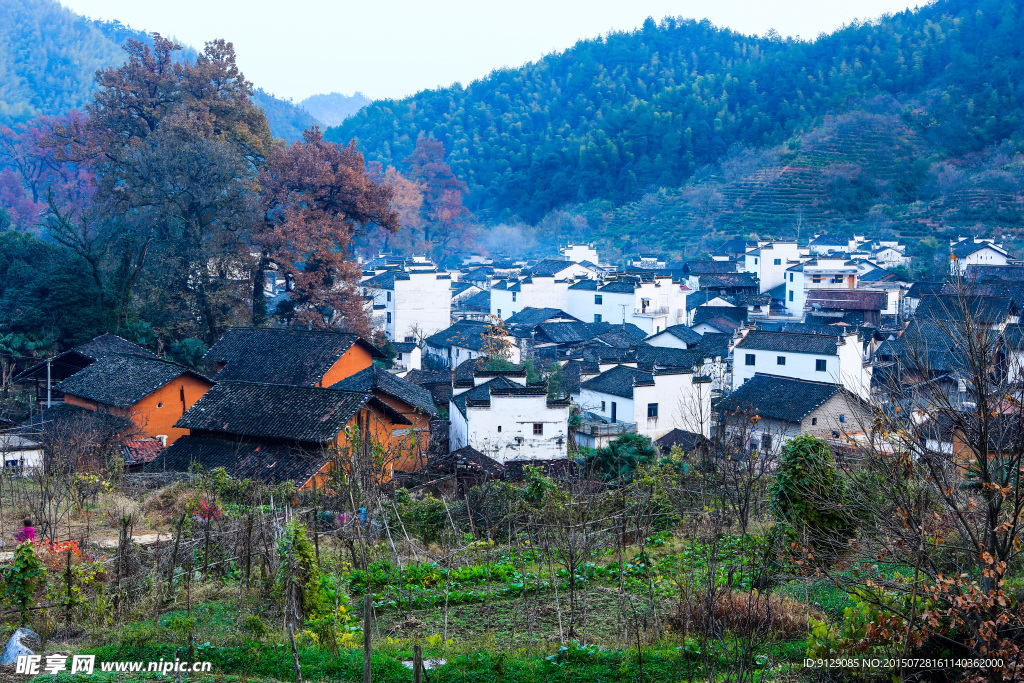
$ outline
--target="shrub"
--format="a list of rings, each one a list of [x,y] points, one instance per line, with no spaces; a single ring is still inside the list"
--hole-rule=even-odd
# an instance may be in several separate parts
[[[809,632],[809,625],[812,619],[825,619],[824,615],[810,606],[788,597],[757,592],[721,591],[711,599],[707,594],[699,595],[695,600],[681,601],[677,606],[676,614],[669,619],[670,628],[681,633],[699,632],[705,635],[714,635],[723,628],[740,637],[770,634],[780,639],[791,639],[803,637]]]
[[[614,440],[606,447],[597,450],[587,460],[587,465],[595,475],[608,481],[619,479],[629,481],[640,466],[648,464],[654,461],[658,454],[650,439],[646,436],[634,433],[626,433]]]
[[[773,509],[782,522],[795,528],[807,530],[809,544],[835,547],[837,543],[845,541],[852,533],[851,521],[843,508],[846,498],[844,483],[839,474],[827,442],[807,434],[790,440],[783,446],[778,472],[769,490]]]

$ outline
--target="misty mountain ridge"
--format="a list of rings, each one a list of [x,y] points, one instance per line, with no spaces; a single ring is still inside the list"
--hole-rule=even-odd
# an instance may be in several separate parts
[[[372,102],[361,93],[357,92],[350,96],[335,92],[330,93],[313,95],[299,102],[298,106],[327,126],[337,126],[347,119]]]

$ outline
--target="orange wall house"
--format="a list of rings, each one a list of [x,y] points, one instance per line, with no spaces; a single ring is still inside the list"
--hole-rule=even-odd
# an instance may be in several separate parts
[[[65,403],[93,410],[97,410],[129,418],[139,429],[142,435],[154,437],[165,437],[168,445],[180,437],[188,434],[190,430],[178,428],[173,426],[196,401],[212,387],[213,383],[188,372],[146,396],[128,409],[105,405],[89,399],[65,393]]]
[[[325,374],[317,385],[322,388],[329,387],[371,366],[373,360],[373,356],[368,348],[361,343],[354,343]]]

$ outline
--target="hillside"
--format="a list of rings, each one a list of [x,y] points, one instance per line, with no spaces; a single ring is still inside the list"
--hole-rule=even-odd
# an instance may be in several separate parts
[[[1019,91],[1024,69],[1019,36],[1024,28],[1021,5],[984,0],[941,0],[917,10],[849,26],[811,42],[746,36],[702,22],[681,19],[649,20],[642,29],[587,41],[517,69],[501,70],[468,85],[425,91],[405,99],[377,101],[327,133],[332,140],[355,139],[369,158],[400,166],[420,135],[434,136],[445,144],[454,171],[469,184],[468,205],[484,218],[537,221],[554,209],[592,200],[607,200],[616,205],[636,200],[661,187],[678,188],[733,151],[770,149],[821,125],[825,117],[863,110],[879,99],[914,131],[937,159],[975,154],[1010,137],[1020,128],[1022,102]],[[795,166],[785,174],[796,184],[800,171]]]
[[[314,95],[301,101],[298,105],[327,126],[335,126],[340,124],[345,120],[355,114],[362,108],[372,102],[361,93],[357,92],[350,96],[335,92],[334,93]]]
[[[40,114],[57,115],[85,106],[94,91],[93,76],[97,70],[121,63],[123,59],[122,44],[129,38],[148,40],[148,34],[125,26],[117,22],[97,22],[77,15],[53,0],[5,0],[3,8],[6,19],[0,23],[0,125],[23,121]],[[305,111],[288,102],[258,90],[254,98],[265,111],[272,130],[276,136],[292,140],[300,138],[302,130],[318,122]],[[194,55],[194,50],[186,47],[185,54]]]

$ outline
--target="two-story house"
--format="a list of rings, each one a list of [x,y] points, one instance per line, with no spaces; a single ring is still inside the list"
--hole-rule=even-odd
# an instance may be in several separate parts
[[[450,435],[450,449],[456,450],[469,446],[503,464],[510,461],[563,459],[568,456],[568,423],[570,404],[569,399],[553,400],[548,398],[548,388],[544,385],[527,385],[525,370],[493,371],[476,370],[472,379],[457,381],[449,405]]]
[[[733,389],[737,390],[759,373],[841,385],[854,394],[866,399],[870,394],[871,372],[863,360],[863,349],[855,330],[835,335],[807,334],[754,330],[749,332],[734,346],[733,365]]]
[[[382,331],[392,341],[416,341],[447,327],[452,319],[451,275],[432,269],[390,270],[362,281],[360,285],[365,295],[373,298],[373,321],[375,329]]]
[[[709,436],[711,419],[711,378],[698,375],[692,368],[670,368],[656,367],[645,369],[623,364],[609,366],[602,365],[600,374],[582,380],[575,398],[577,403],[584,411],[600,417],[610,423],[623,422],[635,424],[637,432],[655,439],[674,429],[681,429]]]
[[[801,250],[795,241],[774,241],[759,243],[759,247],[748,252],[744,255],[745,271],[754,275],[759,283],[759,293],[765,293],[785,282],[785,273],[787,269],[807,258],[806,250]]]

